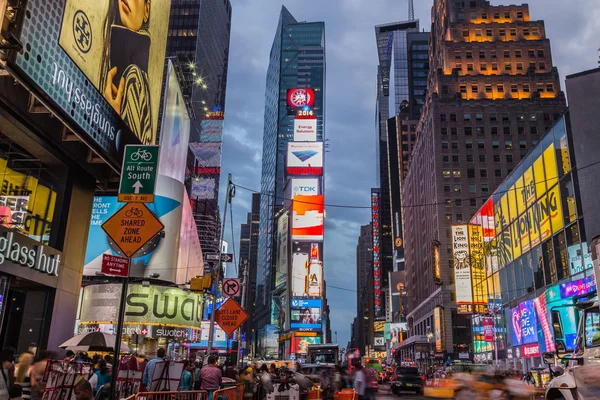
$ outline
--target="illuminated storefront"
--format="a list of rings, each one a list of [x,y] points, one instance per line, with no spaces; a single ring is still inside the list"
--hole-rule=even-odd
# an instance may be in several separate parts
[[[573,349],[578,320],[572,309],[564,306],[574,304],[576,300],[593,296],[596,290],[591,253],[583,226],[584,213],[579,203],[577,176],[573,172],[574,164],[567,111],[555,124],[521,162],[473,217],[469,226],[482,232],[485,272],[480,281],[473,281],[473,292],[485,298],[486,310],[475,310],[472,321],[475,361],[490,362],[495,359],[494,342],[497,346],[499,359],[506,367],[524,371],[542,364],[541,355],[546,351],[555,351],[555,339],[562,353]],[[494,340],[486,341],[485,324],[491,318],[496,328]]]

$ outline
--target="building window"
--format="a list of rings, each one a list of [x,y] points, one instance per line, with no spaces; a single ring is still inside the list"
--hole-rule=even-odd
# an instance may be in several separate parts
[[[485,92],[489,94],[492,93],[492,85],[490,84],[486,84],[485,87]]]
[[[472,93],[478,93],[478,85],[474,84],[471,87]]]
[[[496,127],[492,127],[491,130],[491,134],[494,135],[498,135],[498,128]]]
[[[445,207],[447,208],[452,207],[452,199],[445,199]]]
[[[445,155],[442,156],[442,160],[444,163],[448,163],[449,161],[449,156]]]
[[[488,160],[486,160],[486,155],[480,155],[479,157],[479,161],[483,163],[484,163]]]
[[[467,170],[468,176],[467,174],[468,178],[475,178],[475,170],[473,169],[469,169]]]
[[[492,148],[494,149],[498,149],[499,147],[499,141],[495,140],[493,141],[492,142]]]
[[[517,11],[516,16],[517,14],[517,18],[522,19],[523,17],[523,11]]]
[[[481,19],[487,20],[488,18],[488,16],[486,12],[482,12],[481,15]]]
[[[461,185],[459,184],[454,184],[454,192],[460,192],[461,190]]]
[[[463,37],[469,37],[469,31],[468,29],[464,29],[463,32]]]
[[[537,127],[533,126],[530,129],[531,136],[532,135],[536,135],[538,134]]]
[[[509,121],[509,113],[502,113],[502,121]]]
[[[491,113],[489,114],[490,118],[491,123],[492,122],[496,122],[497,120],[497,114],[495,113]]]
[[[515,36],[517,35],[517,31],[516,28],[510,28],[510,36]]]
[[[537,114],[535,113],[530,113],[529,116],[529,120],[534,122],[537,121]]]
[[[464,113],[464,121],[471,121],[471,115],[470,113],[466,113],[465,115]]]
[[[504,91],[504,85],[502,84],[498,84],[497,86],[497,90],[499,93],[503,93]]]
[[[455,113],[451,113],[450,116],[450,121],[455,122],[457,121],[457,118]]]
[[[551,83],[547,83],[546,86],[546,91],[551,92],[555,91],[554,90],[554,85]]]
[[[457,155],[453,155],[452,158],[452,162],[459,162],[459,156]]]
[[[467,154],[466,159],[468,163],[473,163],[474,161],[474,156],[472,155],[468,155]]]
[[[456,216],[456,221],[458,222],[462,222],[463,220],[463,214],[461,213],[457,213]]]
[[[495,58],[493,59],[497,58],[497,54],[496,50],[491,50],[490,52],[491,58]]]
[[[444,192],[451,192],[451,185],[444,185]]]
[[[513,163],[514,161],[513,156],[511,155],[506,155],[506,159],[507,163]]]
[[[539,64],[539,70],[543,71],[544,70],[546,69],[546,64],[542,62],[540,63]]]
[[[522,63],[518,63],[516,64],[516,68],[518,71],[522,71],[523,69],[523,65]]]
[[[529,28],[523,28],[523,34],[524,36],[528,36],[530,35],[530,31]]]
[[[481,186],[481,191],[484,193],[488,193],[489,191],[489,185],[485,183],[482,183]]]
[[[471,59],[473,58],[473,54],[472,51],[467,51],[466,53],[466,57],[467,59]]]
[[[446,149],[450,148],[448,146],[448,142],[446,141],[442,141],[441,144],[442,149]]]
[[[500,155],[498,154],[494,154],[493,159],[495,160],[493,161],[499,163],[500,161]]]
[[[537,27],[532,27],[531,31],[533,36],[539,36],[539,31]]]
[[[521,150],[522,149],[527,149],[527,142],[524,140],[520,140],[519,145]]]
[[[523,122],[525,120],[524,115],[523,113],[517,113],[516,116],[518,122]]]
[[[504,58],[510,58],[510,50],[504,50]]]
[[[451,134],[452,136],[456,136],[457,134],[457,128],[455,127],[451,127]]]
[[[481,149],[485,149],[485,142],[483,141],[479,141],[478,144],[478,148]]]
[[[480,29],[476,29],[475,32],[475,36],[477,37],[481,37],[482,35],[482,30]]]
[[[481,113],[476,113],[476,121],[483,121],[483,114]]]
[[[498,64],[496,63],[492,63],[492,70],[494,71],[498,71]]]
[[[479,51],[479,58],[481,59],[485,59],[486,57],[486,52],[484,51]]]
[[[450,170],[443,170],[443,177],[446,178],[450,178],[451,175]]]
[[[508,150],[512,150],[513,146],[512,148],[512,141],[510,140],[506,140],[505,143],[505,149]]]
[[[545,53],[543,49],[538,49],[537,52],[537,57],[542,58],[546,57],[545,56]]]
[[[537,92],[542,92],[544,91],[544,87],[543,83],[538,83],[537,85],[536,83],[536,88]]]
[[[485,135],[484,127],[476,127],[476,130],[477,136],[481,137]]]
[[[500,177],[502,176],[502,172],[501,169],[495,169],[495,177]]]
[[[507,71],[511,71],[512,70],[512,66],[511,63],[505,63],[504,65],[504,69]]]
[[[440,119],[443,123],[444,122],[447,120],[447,115],[445,114],[440,114]]]
[[[474,64],[467,64],[467,72],[468,70],[470,72],[474,70],[473,65]]]
[[[469,184],[469,192],[472,193],[476,193],[476,185],[474,184]]]
[[[462,64],[460,63],[456,63],[455,68],[456,69],[460,71],[458,72],[462,72]]]
[[[523,92],[528,93],[530,92],[530,85],[528,84],[523,84]]]
[[[487,71],[487,64],[483,63],[481,64],[480,65],[480,70],[483,71]]]
[[[455,51],[455,59],[459,59],[463,58],[461,56],[461,52],[459,51]]]
[[[481,169],[480,172],[480,177],[483,178],[487,178],[488,174],[487,176],[487,169]]]
[[[453,177],[456,178],[460,178],[461,176],[461,171],[459,170],[453,170]]]
[[[528,56],[531,58],[535,58],[536,54],[535,56],[535,50],[531,49],[529,49],[528,52]]]
[[[453,214],[449,213],[445,215],[446,220],[448,221],[452,221],[452,215]]]
[[[510,19],[510,11],[505,11],[504,14],[505,19]]]
[[[510,127],[503,127],[503,131],[504,135],[511,135],[511,132]]]
[[[500,17],[500,13],[498,12],[494,12],[493,16],[495,20],[496,19],[499,19]]]
[[[490,37],[493,36],[493,30],[491,29],[486,29],[486,36]]]
[[[451,144],[452,149],[456,149],[460,148],[458,146],[458,142],[454,141]]]
[[[447,128],[441,128],[441,135],[445,135],[443,136],[447,135]]]
[[[511,93],[518,93],[518,86],[515,84],[511,84]]]
[[[506,30],[504,28],[500,28],[499,31],[499,36],[506,36]]]
[[[518,128],[518,135],[524,135],[525,133],[525,128],[520,126]]]
[[[471,149],[473,148],[473,144],[472,141],[467,141],[466,143],[465,141],[466,149]]]
[[[449,86],[447,85],[442,85],[442,94],[448,94],[449,92]]]
[[[465,127],[464,130],[464,134],[467,136],[471,136],[472,134],[472,127]]]
[[[477,202],[475,198],[471,198],[470,201],[470,205],[471,207],[475,207],[477,206]]]
[[[465,94],[467,93],[466,85],[462,84],[460,86],[460,93]]]

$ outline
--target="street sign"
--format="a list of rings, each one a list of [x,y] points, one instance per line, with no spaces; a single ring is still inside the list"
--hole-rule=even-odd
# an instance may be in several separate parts
[[[240,279],[225,279],[222,285],[223,291],[223,292],[226,296],[233,297],[237,296],[240,291],[241,286],[239,280]]]
[[[118,247],[127,257],[131,257],[143,247],[152,239],[164,229],[164,225],[159,220],[148,208],[145,204],[139,203],[128,203],[118,211],[102,225],[102,228]]]
[[[103,254],[101,272],[107,275],[119,276],[124,277],[128,277],[129,273],[129,260],[128,258],[109,255]]]
[[[125,147],[118,198],[119,202],[136,202],[149,203],[154,202],[154,195],[158,170],[158,162],[159,146],[151,145],[127,145]]]
[[[233,259],[233,254],[231,253],[222,253],[219,259],[219,254],[207,254],[206,257],[206,261],[217,261],[221,260],[221,262],[227,263],[232,261]]]
[[[230,336],[237,329],[247,320],[249,316],[241,306],[233,299],[229,298],[216,310],[215,317],[215,321],[221,328],[224,331]]]

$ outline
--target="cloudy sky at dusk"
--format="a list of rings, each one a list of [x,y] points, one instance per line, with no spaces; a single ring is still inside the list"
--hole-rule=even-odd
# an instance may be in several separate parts
[[[283,3],[298,21],[326,21],[327,74],[326,137],[331,141],[325,169],[327,204],[369,206],[370,187],[376,186],[375,109],[377,58],[374,25],[407,20],[407,0],[303,0]],[[228,172],[232,173],[234,182],[260,191],[265,82],[270,51],[282,4],[280,0],[232,0],[233,13],[224,141],[221,200]],[[563,89],[565,75],[597,67],[597,49],[600,45],[600,2],[596,0],[529,0],[531,18],[545,20],[547,34],[551,41],[554,64],[558,67]],[[332,329],[338,332],[338,342],[344,348],[351,336],[351,323],[356,314],[356,245],[360,226],[369,223],[369,210],[328,207],[325,234],[325,275],[329,288],[327,292],[331,307]],[[236,247],[239,247],[239,227],[246,219],[246,213],[250,210],[251,194],[240,189],[233,203],[233,213]],[[415,0],[415,13],[425,31],[430,30],[432,0]],[[491,0],[492,5],[514,4],[514,1]],[[225,239],[231,243],[231,230],[228,222]]]

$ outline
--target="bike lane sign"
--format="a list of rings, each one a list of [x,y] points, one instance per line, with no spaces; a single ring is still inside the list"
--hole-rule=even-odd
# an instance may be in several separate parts
[[[122,167],[118,198],[119,202],[134,202],[149,203],[154,202],[154,196],[158,170],[159,146],[153,145],[126,145],[125,150]]]
[[[121,250],[122,255],[129,258],[133,256],[145,246],[164,229],[164,225],[160,221],[148,208],[144,203],[128,203],[118,211],[102,225],[102,228],[115,245]]]

